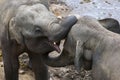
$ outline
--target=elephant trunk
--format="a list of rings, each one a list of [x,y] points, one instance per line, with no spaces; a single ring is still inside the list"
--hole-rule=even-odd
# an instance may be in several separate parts
[[[57,41],[59,41],[66,37],[72,26],[76,23],[78,19],[74,16],[69,16],[67,17],[66,17],[63,19],[62,20],[59,24],[57,23],[58,24],[54,23],[51,25],[50,24],[49,30],[50,28],[50,33],[48,35],[50,36],[50,40],[54,41],[52,40]],[[53,25],[53,26],[52,27],[52,25]]]
[[[45,62],[48,66],[55,67],[63,67],[68,65],[72,65],[74,60],[73,61],[74,58],[69,56],[69,53],[67,51],[63,50],[63,52],[61,53],[62,54],[57,57],[52,58],[54,57],[49,57],[48,54],[44,54],[43,57],[42,57]]]

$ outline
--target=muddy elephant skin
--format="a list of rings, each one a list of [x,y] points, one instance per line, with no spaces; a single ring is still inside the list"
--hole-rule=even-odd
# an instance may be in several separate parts
[[[83,16],[85,17],[81,17],[77,23],[73,26],[67,37],[66,41],[65,41],[63,50],[61,54],[61,55],[56,58],[49,58],[48,60],[48,56],[46,57],[44,56],[45,59],[47,64],[51,66],[57,67],[64,66],[71,64],[74,62],[75,64],[76,69],[79,70],[83,65],[85,68],[87,63],[87,68],[90,68],[91,65],[92,69],[92,74],[93,80],[119,80],[120,78],[120,67],[119,69],[120,63],[120,53],[119,55],[120,49],[120,35],[110,31],[104,28],[97,20],[93,18],[88,16]]]
[[[40,3],[42,2],[38,0],[1,0],[0,3],[0,36],[2,52],[4,65],[5,75],[6,80],[18,80],[18,73],[19,65],[18,56],[24,52],[27,52],[30,58],[32,64],[32,68],[35,74],[35,80],[48,80],[48,71],[46,66],[41,57],[42,54],[50,52],[54,50],[60,52],[60,50],[59,48],[54,42],[60,41],[62,39],[66,36],[73,25],[77,22],[77,18],[74,16],[70,16],[63,19],[59,19],[47,9],[47,7]]]

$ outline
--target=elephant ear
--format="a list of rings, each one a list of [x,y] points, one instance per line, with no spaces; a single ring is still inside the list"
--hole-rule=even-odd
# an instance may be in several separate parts
[[[23,44],[23,36],[22,36],[20,27],[16,26],[16,24],[15,17],[11,18],[11,19],[9,23],[9,27],[10,39],[15,40],[16,40],[18,44]]]

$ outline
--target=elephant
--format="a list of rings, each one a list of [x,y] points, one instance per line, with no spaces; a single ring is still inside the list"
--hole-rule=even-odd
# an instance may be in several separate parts
[[[28,53],[30,60],[32,64],[32,69],[35,75],[35,80],[48,80],[48,71],[47,67],[45,63],[42,59],[42,55],[49,52],[56,50],[56,51],[60,52],[60,50],[56,42],[58,42],[62,39],[66,37],[69,31],[74,24],[78,21],[77,17],[73,16],[66,16],[65,18],[61,19],[57,18],[53,13],[49,11],[47,7],[43,4],[41,4],[41,1],[37,0],[4,0],[0,2],[0,38],[1,44],[0,44],[2,51],[3,60],[4,66],[5,76],[5,80],[18,80],[19,76],[18,77],[19,62],[18,58],[20,54],[24,53],[24,52]]]
[[[68,34],[67,38],[66,39],[64,44],[62,53],[57,57],[52,58],[47,55],[49,54],[44,54],[44,61],[45,61],[47,65],[54,67],[61,67],[73,64],[73,62],[75,66],[78,71],[82,67],[89,69],[92,69],[92,74],[93,80],[116,80],[120,79],[120,68],[119,70],[120,62],[119,64],[120,58],[120,53],[119,55],[120,49],[120,35],[111,31],[110,31],[103,27],[104,26],[100,24],[99,20],[96,19],[92,17],[88,16],[81,16],[78,21],[72,28]],[[106,26],[108,23],[108,25],[112,23],[106,22],[105,21]],[[119,23],[118,26],[119,28]],[[118,23],[117,21],[116,23]],[[114,22],[114,19],[113,20]]]

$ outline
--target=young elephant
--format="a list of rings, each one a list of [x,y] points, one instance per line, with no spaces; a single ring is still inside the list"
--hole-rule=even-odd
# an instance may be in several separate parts
[[[71,64],[74,60],[76,68],[79,70],[80,67],[85,64],[86,66],[86,64],[90,67],[91,66],[87,64],[90,62],[86,63],[87,61],[90,61],[92,64],[92,74],[93,80],[116,80],[120,79],[120,59],[120,53],[119,55],[120,49],[120,35],[112,32],[106,29],[95,19],[91,17],[85,16],[83,17],[81,17],[78,22],[74,25],[68,35],[66,40],[64,44],[64,48],[61,54],[61,55],[56,58],[48,58],[48,56],[44,57],[46,61],[47,64],[51,66],[65,66]],[[47,58],[48,60],[47,62]]]
[[[71,64],[73,64],[75,56],[75,53],[73,53],[68,50],[67,52],[63,50],[61,54],[61,55],[56,58],[51,58],[51,60],[48,56],[48,54],[45,54],[43,57],[47,64],[51,66],[55,66],[53,67],[57,66],[55,67],[65,66]],[[112,18],[107,18],[99,20],[98,20],[101,25],[111,31],[115,32],[116,33],[120,33],[120,26],[118,21]],[[91,50],[87,49],[89,50],[86,49],[84,52],[85,55],[84,58],[85,56],[84,61],[84,68],[87,70],[91,69],[92,65],[91,67],[92,63],[91,58],[92,58],[91,54],[92,54]],[[67,41],[67,43],[65,40],[65,43],[71,44],[71,43]],[[73,47],[77,49],[78,47],[78,45],[75,45],[77,46]],[[65,47],[65,46],[64,44],[64,48],[66,48],[67,48],[67,46]],[[79,50],[78,48],[77,53]],[[68,46],[72,46],[70,45],[68,45]],[[69,58],[69,62],[68,60]],[[71,57],[68,57],[69,56]]]
[[[41,57],[43,53],[44,54],[50,52],[54,50],[60,52],[60,51],[59,47],[55,44],[53,43],[59,41],[65,37],[73,25],[77,22],[77,18],[75,16],[71,16],[67,17],[62,20],[59,19],[53,14],[38,0],[1,0],[0,5],[0,36],[2,51],[4,65],[5,75],[6,80],[18,80],[18,73],[19,65],[18,56],[24,52],[26,52],[28,53],[32,64],[32,68],[35,74],[35,79],[38,80],[48,80],[48,73],[47,68]]]

